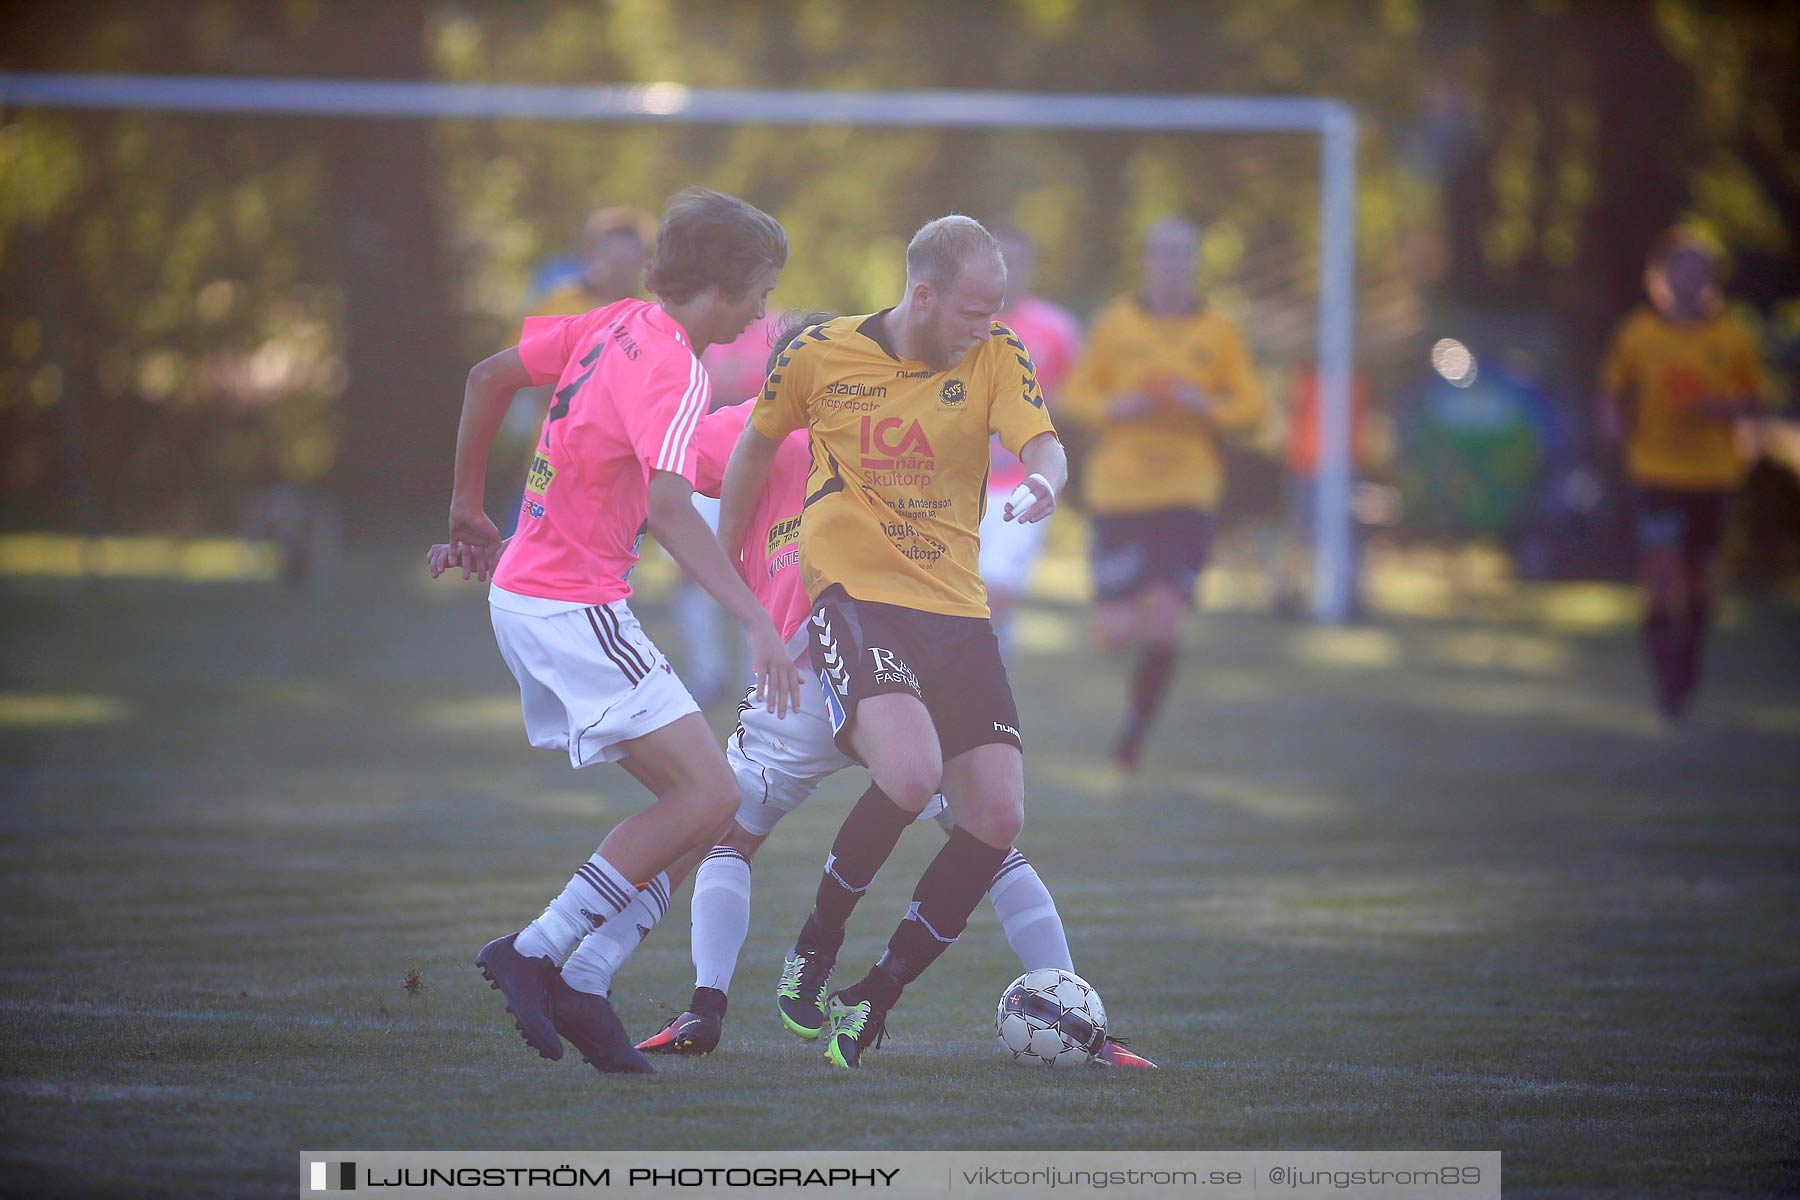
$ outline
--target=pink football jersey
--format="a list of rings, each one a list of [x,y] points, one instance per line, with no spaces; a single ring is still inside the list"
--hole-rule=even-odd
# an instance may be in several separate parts
[[[632,594],[626,578],[637,559],[637,548],[648,512],[648,485],[653,471],[668,471],[695,480],[694,434],[709,403],[708,379],[683,328],[656,303],[629,299],[576,316],[528,318],[518,348],[533,384],[556,384],[529,470],[517,531],[493,578],[498,587],[518,594],[586,605],[606,603]]]
[[[1039,385],[1046,394],[1053,395],[1058,383],[1079,354],[1080,336],[1078,321],[1067,310],[1036,297],[1027,297],[1019,304],[996,315],[995,320],[1009,327],[1027,347]],[[1009,494],[1025,477],[1026,473],[1019,459],[1004,448],[997,437],[991,441],[991,466],[988,486],[990,493]]]
[[[799,567],[799,532],[810,460],[806,429],[791,432],[779,445],[766,486],[752,514],[741,556],[732,555],[745,581],[769,615],[784,640],[792,637],[810,613],[810,602],[802,586]],[[715,411],[702,420],[695,442],[697,457],[696,491],[709,496],[719,495],[726,464],[754,408],[754,399]]]

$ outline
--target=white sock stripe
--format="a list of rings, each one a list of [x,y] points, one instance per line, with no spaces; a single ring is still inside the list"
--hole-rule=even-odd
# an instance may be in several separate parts
[[[910,905],[908,911],[903,919],[915,921],[922,925],[939,943],[946,945],[954,944],[958,939],[954,936],[945,938],[919,911],[920,901],[913,901]]]
[[[622,910],[630,905],[634,892],[623,887],[605,875],[593,862],[589,861],[582,864],[577,868],[576,875],[588,883],[605,900],[609,901],[616,910]]]
[[[751,868],[750,859],[739,850],[733,847],[719,845],[708,853],[702,861],[703,865],[715,859],[725,860],[735,859],[743,863],[747,871]]]
[[[669,903],[669,895],[665,877],[660,875],[639,889],[639,896],[652,911],[659,921],[666,914]]]
[[[825,874],[829,876],[847,891],[859,896],[865,893],[870,885],[856,886],[851,884],[840,875],[835,869],[835,855],[829,854],[824,868]]]
[[[990,891],[998,890],[1002,880],[1022,869],[1032,870],[1030,862],[1015,848],[1006,858],[995,873],[990,884]]]

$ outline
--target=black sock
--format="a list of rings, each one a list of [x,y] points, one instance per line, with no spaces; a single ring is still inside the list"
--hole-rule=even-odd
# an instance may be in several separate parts
[[[700,1015],[714,1015],[722,1019],[726,1013],[728,1001],[727,994],[718,989],[707,987],[696,987],[686,1011]]]
[[[1159,711],[1178,662],[1178,650],[1173,644],[1153,643],[1145,646],[1133,674],[1130,708],[1122,741],[1134,748],[1144,738]]]
[[[884,1013],[892,1009],[900,995],[904,984],[888,969],[885,959],[872,967],[862,980],[837,994],[843,1002],[853,1005],[867,998],[876,1009]]]
[[[908,913],[895,930],[880,964],[903,986],[918,978],[963,931],[970,915],[985,893],[1010,848],[992,848],[959,827],[954,829],[919,881]]]
[[[1682,623],[1670,609],[1653,606],[1646,613],[1642,629],[1647,661],[1658,703],[1666,711],[1671,710],[1679,681]]]
[[[917,815],[900,808],[873,782],[845,819],[834,841],[816,895],[810,924],[822,930],[841,932],[853,908],[895,846],[901,834]]]
[[[1698,687],[1703,673],[1705,645],[1710,624],[1711,602],[1709,597],[1693,597],[1680,623],[1677,639],[1677,690],[1684,703]]]

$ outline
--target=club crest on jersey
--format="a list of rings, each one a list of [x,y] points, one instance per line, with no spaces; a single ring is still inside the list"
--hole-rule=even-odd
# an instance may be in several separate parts
[[[943,384],[940,391],[940,400],[944,407],[954,409],[961,408],[966,400],[966,390],[964,382],[959,379],[950,379]]]

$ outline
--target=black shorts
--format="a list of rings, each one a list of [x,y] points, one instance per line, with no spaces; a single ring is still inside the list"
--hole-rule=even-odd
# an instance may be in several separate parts
[[[1638,543],[1641,551],[1676,549],[1687,562],[1698,563],[1711,560],[1722,542],[1729,505],[1730,492],[1708,490],[1678,490],[1639,485],[1634,498],[1635,520]]]
[[[1095,514],[1091,519],[1090,565],[1097,600],[1103,602],[1130,599],[1157,582],[1167,583],[1192,603],[1200,574],[1206,565],[1214,528],[1214,518],[1210,513],[1194,508],[1169,508],[1129,514]]]
[[[808,625],[812,665],[820,679],[837,746],[854,759],[849,740],[858,704],[863,698],[907,692],[923,702],[936,730],[945,763],[980,745],[1002,743],[1022,748],[1018,712],[990,621],[986,618],[952,616],[852,598],[835,584],[816,600]]]

